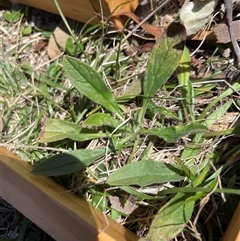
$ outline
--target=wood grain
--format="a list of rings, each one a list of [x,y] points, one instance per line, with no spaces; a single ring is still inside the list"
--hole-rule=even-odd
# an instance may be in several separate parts
[[[130,0],[132,1],[124,0],[58,0],[58,2],[64,15],[69,18],[85,23],[92,19],[90,24],[96,24],[100,22],[102,13],[104,17],[108,17],[114,15],[124,12],[133,12],[137,7],[139,3],[139,0]],[[41,1],[33,0],[12,0],[12,2],[16,2],[20,3],[37,8],[53,13],[58,14],[58,12],[53,0],[39,0]],[[118,29],[122,29],[126,20],[126,19],[119,17],[111,19]]]
[[[58,241],[64,241],[68,240],[75,241],[83,240],[94,241],[138,241],[137,236],[114,221],[105,217],[100,211],[95,209],[85,201],[68,192],[61,186],[56,183],[51,179],[46,177],[36,176],[30,173],[32,166],[4,148],[0,146],[0,196],[17,209],[55,239]]]

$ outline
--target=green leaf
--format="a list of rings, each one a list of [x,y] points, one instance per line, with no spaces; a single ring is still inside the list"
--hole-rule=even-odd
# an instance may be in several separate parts
[[[117,100],[121,102],[130,100],[141,94],[142,90],[141,82],[139,78],[138,80],[135,81],[132,85],[128,86],[122,95],[117,98]]]
[[[177,75],[178,81],[180,86],[186,87],[189,80],[191,67],[191,57],[189,52],[187,48],[188,47],[184,47],[184,50],[181,59],[179,63],[179,65],[177,69]]]
[[[99,74],[91,67],[75,58],[66,56],[63,62],[66,73],[69,79],[76,89],[96,103],[101,105],[111,112],[115,114],[122,120],[124,120],[120,109],[110,90],[107,87],[105,83]]]
[[[148,234],[146,238],[141,239],[138,241],[149,241],[147,240],[156,241],[164,241],[169,240],[175,238],[176,235],[182,231],[186,224],[190,219],[192,215],[195,205],[195,201],[203,197],[204,193],[200,191],[198,193],[191,195],[192,194],[183,193],[179,192],[168,202],[161,208],[155,217],[152,223]],[[187,189],[184,188],[182,189],[186,190],[192,186],[195,187],[201,184],[204,180],[209,170],[209,166],[206,166],[197,178],[191,183],[186,186]],[[173,188],[169,189],[170,192]]]
[[[209,129],[204,125],[203,125],[196,123],[191,123],[191,124],[184,126],[172,126],[164,128],[157,128],[148,130],[144,129],[142,129],[140,133],[153,135],[163,139],[168,143],[173,143],[177,142],[180,138],[187,136],[191,134],[202,133],[207,131]]]
[[[152,51],[148,62],[144,80],[143,83],[143,89],[144,95],[148,98],[154,96],[160,87],[162,87],[165,82],[169,79],[177,67],[181,58],[183,51],[184,47],[184,43],[181,35],[185,30],[183,26],[178,23],[172,23],[167,30],[167,34],[158,40]]]
[[[207,107],[206,107],[198,118],[200,120],[205,119],[207,114],[209,110],[215,106],[216,106],[217,103],[222,101],[222,100],[228,96],[231,96],[234,92],[238,92],[240,90],[240,86],[239,79],[230,86],[232,87],[227,88],[224,92],[214,98],[213,101],[210,102]]]
[[[25,25],[27,26],[23,26],[22,30],[22,34],[25,35],[30,35],[32,32],[32,27],[29,25]]]
[[[86,149],[82,149],[59,154],[46,159],[39,163],[37,166],[33,168],[32,173],[37,175],[50,176],[55,176],[64,175],[78,171],[82,170],[94,162],[98,159],[104,156],[106,152],[105,148],[102,148],[98,149],[92,149],[94,150]]]
[[[194,163],[195,161],[195,157],[201,149],[201,144],[198,144],[202,142],[202,134],[199,133],[193,138],[192,143],[190,146],[186,146],[181,155],[181,159],[186,160],[188,160],[188,165],[191,165],[193,161]],[[225,114],[232,104],[232,102],[231,100],[222,105],[218,108],[212,113],[208,116],[206,117],[202,123],[203,124],[208,127],[209,127],[218,119]]]
[[[155,116],[153,115],[157,112],[162,115],[165,116],[167,116],[174,119],[179,120],[181,119],[173,113],[173,112],[168,109],[164,107],[155,105],[152,101],[149,101],[147,108],[148,109],[147,112],[148,115]]]
[[[188,194],[179,193],[174,197],[160,209],[158,213],[155,217],[152,223],[148,234],[146,238],[141,239],[138,241],[149,241],[147,240],[156,241],[164,241],[169,240],[175,237],[178,233],[182,231],[186,224],[190,220],[194,208],[195,202],[193,201],[185,202],[191,196]]]
[[[45,123],[41,132],[38,139],[38,142],[43,143],[53,142],[55,141],[62,140],[68,138],[75,141],[84,141],[93,139],[98,138],[106,137],[106,135],[107,134],[96,131],[82,128],[82,127],[76,124],[67,121],[54,119],[48,119]]]
[[[110,126],[114,128],[117,128],[121,130],[125,130],[129,132],[131,132],[131,130],[125,126],[121,126],[122,124],[122,122],[118,120],[115,119],[115,118],[108,114],[102,113],[97,113],[88,117],[84,122],[82,126],[91,126],[89,127],[96,126],[98,127],[103,126]]]
[[[66,48],[67,53],[71,55],[77,55],[81,53],[83,48],[82,43],[80,46],[82,47],[80,47],[76,44],[74,42],[72,38],[71,37],[67,39],[65,48]]]
[[[165,35],[161,38],[158,41],[154,47],[150,55],[147,66],[145,76],[143,82],[143,89],[144,97],[143,106],[140,113],[139,118],[139,122],[142,123],[147,107],[150,98],[154,97],[156,93],[172,75],[176,69],[178,65],[182,55],[184,47],[185,34],[185,30],[184,26],[179,23],[173,22],[175,23],[170,24]]]
[[[124,166],[112,173],[108,179],[108,184],[113,185],[136,185],[143,186],[150,185],[156,183],[175,182],[183,179],[182,172],[175,166],[158,161],[146,160],[142,161],[131,163]]]
[[[22,13],[21,14],[21,10],[14,10],[10,11],[5,11],[3,12],[3,16],[7,21],[11,23],[15,23],[19,21],[21,17]]]
[[[176,72],[177,72],[177,75],[179,84],[181,87],[182,96],[183,100],[182,102],[184,113],[186,117],[186,119],[189,119],[188,114],[189,113],[191,117],[191,121],[195,119],[194,114],[194,89],[193,89],[191,81],[189,79],[190,75],[191,63],[191,57],[189,52],[187,48],[185,46],[183,53],[183,54]]]

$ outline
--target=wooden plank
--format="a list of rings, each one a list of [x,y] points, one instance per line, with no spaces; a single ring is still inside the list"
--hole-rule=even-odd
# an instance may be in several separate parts
[[[91,18],[95,16],[94,13],[94,9],[90,1],[84,0],[58,0],[58,2],[65,16],[75,20],[77,20],[84,23],[91,19]],[[13,0],[13,2],[17,2],[26,5],[41,9],[50,12],[57,14],[58,14],[58,11],[55,5],[53,0],[39,0],[41,1],[33,0]],[[99,21],[98,17],[95,17],[91,24],[95,24],[100,22]]]
[[[95,209],[85,201],[70,193],[66,192],[66,189],[56,183],[51,179],[46,177],[36,176],[30,173],[32,166],[4,148],[0,146],[0,196],[17,209],[55,239],[59,241],[64,241],[68,240],[75,241],[83,240],[94,241],[138,241],[137,236],[114,221],[105,217],[100,211]]]
[[[90,19],[94,18],[90,24],[94,24],[99,23],[101,19],[101,13],[103,13],[104,17],[109,17],[113,11],[113,16],[123,12],[133,12],[137,7],[139,3],[139,0],[133,0],[129,1],[125,0],[70,0],[57,0],[65,16],[72,19],[85,23],[89,21]],[[53,0],[39,0],[41,1],[33,0],[12,0],[12,2],[16,2],[20,3],[37,8],[53,13],[58,14],[58,12]],[[122,17],[118,17],[113,19],[113,21],[117,27],[117,28],[122,29],[124,25],[126,19]],[[97,16],[96,13],[100,15],[100,16]]]
[[[236,209],[228,227],[221,241],[240,241],[240,201]]]

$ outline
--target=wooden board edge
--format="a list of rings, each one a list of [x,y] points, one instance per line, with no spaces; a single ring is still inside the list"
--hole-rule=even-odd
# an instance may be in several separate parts
[[[240,241],[240,201],[239,203],[230,222],[226,231],[221,241]]]
[[[81,240],[98,241],[137,241],[138,237],[127,229],[114,221],[105,217],[100,211],[95,209],[85,201],[72,194],[49,178],[40,176],[36,176],[30,173],[32,166],[4,148],[0,146],[0,196],[8,202],[36,224],[55,239],[59,241],[67,241],[65,240],[78,241],[80,237]]]
[[[109,0],[58,0],[58,4],[60,5],[62,11],[66,17],[85,23],[89,22],[89,24],[95,24],[99,23],[102,19],[102,13],[108,19],[113,13],[113,16],[123,12],[134,12],[137,7],[139,3],[139,0],[133,0],[129,1],[125,0],[117,0],[115,1]],[[52,13],[59,14],[57,9],[53,1],[45,0],[38,1],[34,0],[12,0],[12,2],[19,3],[41,9]],[[117,30],[122,30],[127,19],[123,17],[114,17],[112,20]]]
[[[90,1],[84,0],[58,0],[58,3],[65,17],[81,22],[86,23],[90,20],[91,20],[90,24],[96,24],[100,22],[99,17],[94,13],[94,9]],[[39,1],[33,0],[12,0],[12,2],[19,3],[36,8],[53,13],[59,15],[59,13],[55,4],[53,0],[49,1],[50,0],[43,0]],[[104,5],[104,0],[103,3]]]

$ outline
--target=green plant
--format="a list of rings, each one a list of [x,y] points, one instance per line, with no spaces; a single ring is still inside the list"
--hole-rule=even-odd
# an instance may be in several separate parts
[[[156,44],[150,55],[144,79],[136,92],[131,97],[123,93],[124,98],[116,99],[100,75],[92,67],[72,57],[64,57],[63,66],[67,76],[73,85],[83,96],[87,97],[94,107],[85,109],[83,113],[74,112],[74,121],[54,119],[48,119],[45,123],[38,139],[39,143],[46,143],[69,139],[79,143],[89,144],[91,140],[105,140],[105,148],[101,147],[87,150],[83,148],[56,155],[44,160],[31,171],[38,175],[54,176],[65,175],[73,172],[77,173],[86,168],[89,174],[97,182],[103,178],[107,179],[106,184],[119,188],[136,197],[138,201],[146,200],[166,199],[153,220],[147,237],[140,240],[164,240],[174,238],[186,225],[192,217],[195,205],[200,200],[207,200],[212,193],[232,193],[240,195],[240,191],[232,189],[218,188],[218,178],[221,172],[227,168],[227,164],[221,166],[212,173],[210,168],[218,161],[212,150],[206,154],[200,163],[195,160],[201,151],[207,138],[213,137],[217,134],[207,129],[232,106],[232,101],[228,100],[223,104],[209,113],[214,104],[220,102],[234,91],[239,91],[240,83],[233,84],[231,89],[227,89],[203,110],[198,116],[195,112],[194,100],[200,89],[195,89],[189,79],[190,57],[188,52],[184,45],[184,29],[181,25],[174,23],[169,28],[167,34],[160,39]],[[153,100],[159,90],[164,90],[167,82],[176,69],[177,73],[181,95],[179,99],[182,105],[178,115],[165,108],[155,105]],[[180,156],[175,158],[175,163],[164,163],[160,160],[151,159],[151,153],[159,141],[164,145],[179,143],[184,137],[186,142],[185,147]],[[101,167],[106,172],[99,171],[102,161],[93,173],[88,167],[102,158],[113,152],[119,158],[126,149],[130,150],[126,163],[113,172],[114,166],[111,162],[109,166]],[[154,195],[146,195],[136,190],[135,186],[144,187],[167,182],[176,183],[177,187],[161,191]],[[127,100],[134,98],[141,99],[141,105],[137,107],[135,111],[129,111]],[[174,125],[165,126],[167,117],[172,117]],[[104,195],[96,187],[94,191],[99,202],[99,196]],[[151,117],[157,111],[161,117],[155,121]],[[145,121],[153,121],[153,126],[145,127]],[[237,128],[232,128],[227,134],[239,132]],[[187,140],[188,135],[193,139]],[[141,147],[144,142],[145,148]],[[111,215],[115,216],[113,210]],[[222,135],[218,131],[217,135]]]

